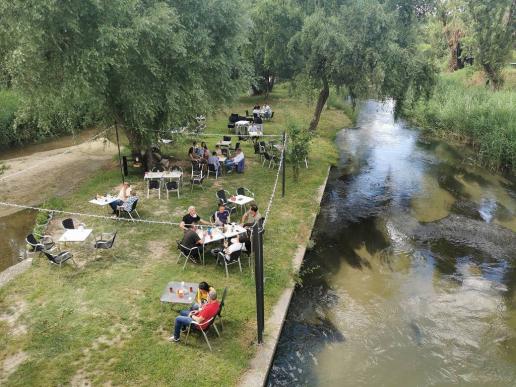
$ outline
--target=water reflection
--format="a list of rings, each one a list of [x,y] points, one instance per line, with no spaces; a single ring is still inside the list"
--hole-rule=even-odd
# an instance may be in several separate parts
[[[470,164],[471,155],[467,149],[458,149],[437,141],[419,139],[419,132],[407,127],[403,122],[394,122],[390,103],[382,105],[371,101],[362,108],[357,129],[342,131],[336,139],[341,151],[342,166],[332,171],[314,233],[315,245],[305,258],[303,269],[303,286],[296,289],[271,371],[268,385],[393,385],[512,385],[516,379],[516,268],[514,261],[516,254],[516,205],[514,184],[505,178],[482,170]]]

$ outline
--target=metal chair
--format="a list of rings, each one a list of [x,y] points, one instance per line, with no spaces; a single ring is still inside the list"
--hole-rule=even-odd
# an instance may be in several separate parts
[[[165,184],[165,187],[167,195],[167,199],[169,199],[169,193],[172,192],[177,192],[177,195],[178,199],[180,198],[179,185],[177,181],[170,181]]]
[[[264,153],[264,159],[262,163],[262,168],[267,161],[268,161],[268,168],[271,168],[271,164],[274,170],[274,167],[275,169],[277,163],[279,163],[277,156],[269,154],[266,150]]]
[[[181,176],[179,180],[179,183],[182,187],[183,183],[183,169],[179,166],[175,165],[171,167],[170,170],[172,172],[176,171],[181,172]]]
[[[227,293],[227,288],[228,287],[224,288],[222,297],[220,303],[219,312],[218,310],[216,317],[215,315],[215,320],[216,320],[218,316],[218,320],[219,319],[221,324],[221,328],[224,329],[223,325],[222,316],[222,310],[224,306]],[[217,321],[214,321],[214,325],[216,322]]]
[[[238,263],[240,270],[240,272],[242,272],[242,268],[240,259],[241,253],[241,249],[231,253],[229,257],[231,259],[227,260],[226,258],[226,254],[222,251],[220,251],[217,255],[217,264],[219,261],[219,259],[222,259],[224,263],[225,267],[226,277],[228,277],[229,276],[228,271],[228,266],[234,264]]]
[[[180,241],[176,241],[178,249],[180,252],[178,259],[176,263],[178,264],[181,260],[182,256],[183,258],[184,256],[185,260],[183,267],[183,271],[185,269],[188,262],[190,259],[193,263],[197,263],[194,256],[198,256],[202,261],[202,255],[200,249],[196,246],[191,248],[185,247],[187,246],[182,245]]]
[[[201,170],[195,173],[192,170],[191,183],[191,191],[193,191],[193,187],[196,185],[201,187],[204,192],[203,180],[204,182],[205,176],[203,172],[201,168]]]
[[[38,242],[34,234],[28,234],[25,240],[28,245],[32,247],[32,252],[38,252],[40,253],[44,251],[48,251],[55,247],[55,243],[52,239],[51,236],[47,235],[42,236],[40,241]]]
[[[96,236],[95,240],[94,247],[95,248],[97,252],[101,249],[107,250],[112,249],[117,233],[118,232],[113,232],[115,233],[101,233],[101,235],[97,238]]]
[[[62,264],[69,260],[71,260],[77,268],[77,263],[73,260],[73,255],[68,251],[64,251],[57,254],[53,254],[49,251],[43,250],[43,254],[47,257],[50,263],[60,267],[62,266]]]
[[[193,321],[190,324],[188,328],[185,340],[185,344],[186,346],[187,342],[190,332],[192,328],[193,327],[195,331],[201,332],[211,352],[212,348],[207,336],[206,332],[213,326],[215,330],[218,337],[220,337],[220,334],[215,324],[214,323],[216,315],[208,320],[201,323],[200,323]]]
[[[65,230],[66,229],[75,229],[75,228],[74,224],[73,219],[69,218],[62,220],[62,224]]]
[[[161,180],[155,180],[151,179],[148,181],[147,190],[147,198],[149,198],[150,191],[153,190],[157,190],[158,192],[158,197],[160,200],[161,186]]]
[[[140,219],[140,216],[136,208],[138,201],[138,199],[136,199],[132,202],[126,202],[120,206],[117,207],[117,211],[119,216],[120,216],[125,213],[127,213],[132,220],[134,221],[134,219],[132,215],[134,212]]]
[[[237,195],[241,195],[255,198],[255,194],[253,192],[248,189],[244,187],[238,187],[236,191]]]
[[[230,194],[228,191],[222,189],[218,191],[217,190],[216,195],[219,204],[223,204],[230,213],[231,214],[235,212],[236,210],[236,206],[232,203],[228,201],[228,198]]]
[[[220,165],[219,168],[216,168],[214,164],[208,164],[208,168],[207,177],[208,179],[210,174],[211,173],[215,175],[215,179],[219,179],[218,178],[219,173]]]

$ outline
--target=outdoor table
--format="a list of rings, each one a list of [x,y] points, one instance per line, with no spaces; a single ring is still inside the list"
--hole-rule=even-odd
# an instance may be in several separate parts
[[[58,241],[61,242],[83,242],[89,237],[93,230],[91,229],[82,229],[78,228],[80,229],[67,229],[61,237],[60,237]]]
[[[203,247],[208,244],[226,239],[230,239],[247,231],[244,227],[236,224],[230,224],[232,225],[227,225],[222,229],[218,227],[211,227],[211,235],[208,235],[208,232],[201,229],[199,229],[196,231],[199,236],[203,242]],[[205,247],[203,250],[203,255],[202,259],[204,264]]]
[[[248,204],[254,201],[254,198],[243,195],[235,195],[237,196],[232,196],[227,200],[230,202],[236,204],[242,208],[243,208]]]
[[[217,142],[217,146],[218,145],[222,147],[229,147],[231,145],[231,141],[226,141],[220,140],[222,141]]]
[[[218,158],[219,162],[224,163],[226,161],[227,157],[225,156],[218,156]]]
[[[117,200],[119,199],[115,196],[107,195],[108,196],[103,196],[90,200],[89,203],[94,204],[101,206],[104,206]]]
[[[160,298],[161,308],[164,303],[179,304],[186,304],[188,305],[193,303],[198,290],[198,284],[194,283],[173,281],[168,282]],[[183,289],[184,294],[181,298],[178,292],[179,289]],[[171,287],[174,291],[170,292]],[[190,287],[193,290],[190,293]]]
[[[144,179],[180,179],[182,176],[182,172],[177,170],[173,171],[157,172],[145,172]]]

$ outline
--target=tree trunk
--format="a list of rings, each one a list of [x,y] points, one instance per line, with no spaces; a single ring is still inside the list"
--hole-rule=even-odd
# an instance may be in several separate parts
[[[504,80],[500,70],[495,69],[491,64],[487,63],[483,64],[483,68],[486,75],[488,79],[487,78],[486,86],[489,85],[492,89],[496,91],[498,90],[503,86]]]
[[[309,131],[314,132],[318,125],[321,113],[327,100],[329,96],[329,85],[327,79],[323,77],[323,86],[319,94],[314,114],[309,126]]]
[[[449,48],[450,56],[448,67],[450,71],[454,72],[460,68],[460,60],[458,56],[458,51],[460,40],[464,33],[460,30],[453,29],[446,27],[445,30],[445,34],[447,42]]]

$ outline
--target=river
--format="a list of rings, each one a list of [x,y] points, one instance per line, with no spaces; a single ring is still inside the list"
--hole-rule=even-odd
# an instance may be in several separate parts
[[[336,140],[341,156],[339,165],[331,172],[313,234],[314,244],[305,257],[301,275],[302,284],[296,287],[269,375],[268,386],[300,385],[319,386],[516,386],[516,186],[515,181],[473,166],[474,152],[465,148],[452,147],[443,142],[424,139],[419,131],[393,118],[392,104],[369,101],[362,105],[356,128],[341,130]]]

